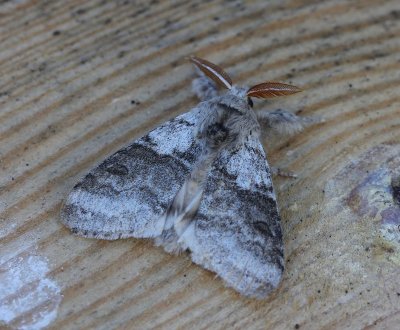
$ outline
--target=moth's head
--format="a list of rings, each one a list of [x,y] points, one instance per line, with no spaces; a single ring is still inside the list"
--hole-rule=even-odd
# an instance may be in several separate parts
[[[246,105],[253,107],[252,97],[268,99],[273,97],[290,95],[301,91],[301,89],[295,86],[277,82],[266,82],[255,85],[249,88],[240,87],[233,84],[229,75],[220,67],[206,60],[191,55],[190,61],[196,65],[207,77],[211,79],[219,86],[228,90],[226,101],[234,103],[230,105],[238,107],[242,105]]]

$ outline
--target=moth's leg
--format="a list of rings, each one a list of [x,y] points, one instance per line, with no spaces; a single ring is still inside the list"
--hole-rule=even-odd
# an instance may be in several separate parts
[[[272,175],[277,175],[282,177],[293,178],[297,178],[297,175],[293,172],[284,170],[280,168],[276,167],[270,167]]]
[[[290,112],[279,109],[274,111],[261,111],[257,113],[258,120],[261,126],[263,133],[268,136],[271,135],[292,135],[302,131],[305,127],[314,123],[318,123],[324,121],[318,118],[308,117],[301,117],[294,114]]]
[[[218,96],[218,92],[216,83],[203,74],[200,70],[196,68],[196,70],[198,77],[193,80],[192,83],[192,88],[194,92],[198,97],[201,101],[205,101],[215,97]]]
[[[269,140],[278,140],[283,135],[292,135],[298,133],[311,124],[320,123],[324,121],[323,119],[315,117],[300,117],[290,112],[279,109],[274,111],[262,111],[257,113],[258,120],[262,129],[262,135]],[[294,173],[277,167],[271,167],[271,173],[282,177],[295,178],[298,176]]]

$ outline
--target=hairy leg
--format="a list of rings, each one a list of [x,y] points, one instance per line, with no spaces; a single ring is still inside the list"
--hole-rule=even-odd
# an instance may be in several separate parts
[[[263,132],[266,136],[273,135],[292,135],[297,133],[303,130],[307,126],[316,123],[322,122],[321,118],[304,117],[300,117],[290,112],[279,109],[274,111],[261,111],[257,113],[257,116]]]
[[[274,111],[262,111],[257,113],[257,116],[262,129],[262,135],[270,140],[278,140],[283,135],[292,135],[298,133],[311,124],[323,122],[322,118],[312,117],[300,117],[290,112],[279,109]],[[296,173],[272,166],[271,171],[273,175],[277,175],[282,177],[293,178],[297,177]]]
[[[272,166],[270,167],[272,175],[275,175],[288,178],[297,178],[297,174],[293,173],[295,172],[284,170],[283,169],[276,167]]]

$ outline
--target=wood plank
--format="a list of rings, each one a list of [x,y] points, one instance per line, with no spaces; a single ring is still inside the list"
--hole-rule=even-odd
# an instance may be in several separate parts
[[[99,329],[227,329],[268,329],[395,328],[400,321],[400,202],[396,200],[392,180],[400,176],[400,98],[398,94],[400,61],[400,8],[397,0],[279,1],[128,1],[74,0],[70,1],[14,0],[0,5],[0,328]],[[189,87],[194,68],[184,59],[192,53],[221,65],[240,84],[249,85],[267,80],[276,80],[301,86],[305,92],[286,98],[269,101],[256,101],[255,108],[284,108],[302,115],[324,118],[325,122],[308,127],[301,134],[276,141],[264,141],[270,164],[296,172],[298,179],[274,178],[282,219],[286,257],[286,271],[280,287],[265,301],[246,299],[227,287],[213,274],[192,263],[188,255],[170,256],[149,241],[132,239],[109,242],[80,238],[72,235],[59,221],[59,209],[66,195],[79,178],[109,155],[163,122],[191,108],[197,101]]]

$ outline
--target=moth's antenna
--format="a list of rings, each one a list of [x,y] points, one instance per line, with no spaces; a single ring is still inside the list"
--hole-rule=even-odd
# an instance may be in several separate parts
[[[189,60],[197,66],[204,74],[215,82],[222,87],[229,89],[233,88],[232,87],[232,81],[228,74],[221,68],[218,66],[208,61],[194,56],[189,56]]]
[[[287,84],[276,82],[263,82],[265,83],[258,84],[250,88],[247,92],[247,96],[251,97],[264,98],[270,98],[280,96],[285,96],[303,91],[301,89],[295,86]]]

